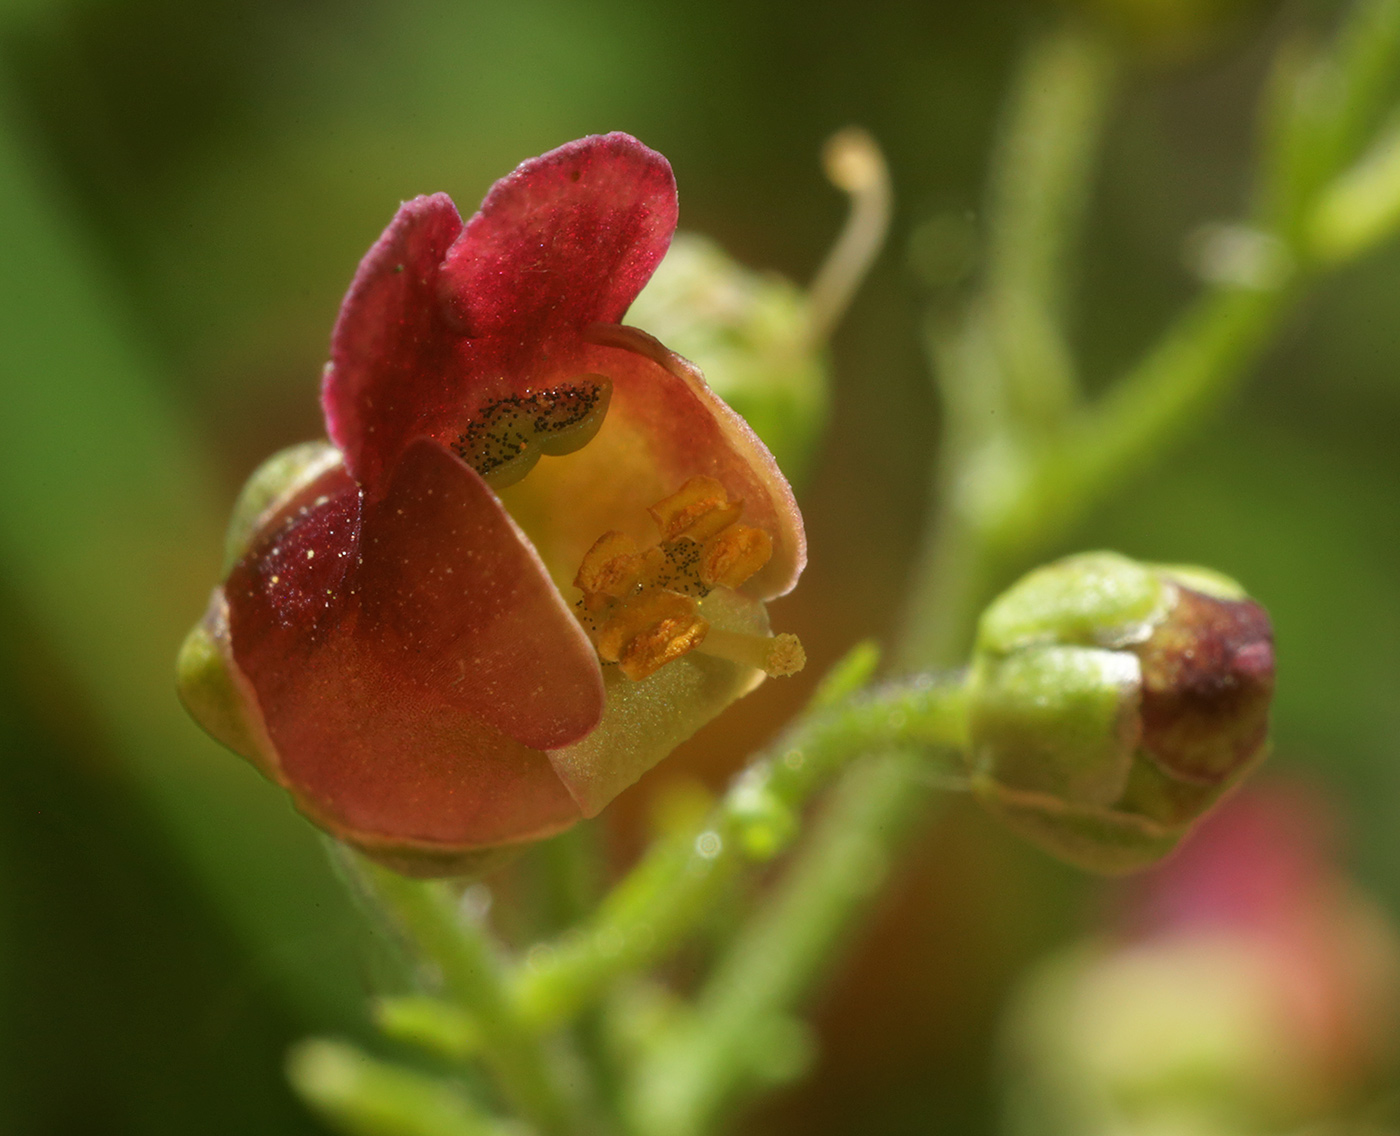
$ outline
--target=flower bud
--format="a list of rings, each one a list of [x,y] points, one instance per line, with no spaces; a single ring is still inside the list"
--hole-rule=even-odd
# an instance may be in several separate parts
[[[1269,617],[1232,581],[1203,569],[1143,565],[1109,552],[1069,557],[1029,574],[990,605],[981,618],[970,684],[970,729],[973,788],[981,800],[1016,830],[1057,855],[1087,869],[1114,874],[1144,867],[1168,852],[1202,814],[1264,755],[1268,713],[1275,675]]]
[[[799,288],[777,274],[756,272],[734,261],[714,243],[696,234],[680,233],[675,236],[667,255],[628,313],[629,321],[646,327],[679,353],[695,361],[716,393],[740,413],[773,453],[785,475],[799,484],[810,468],[825,425],[829,396],[828,368],[824,352],[807,338],[811,319],[808,300]]]

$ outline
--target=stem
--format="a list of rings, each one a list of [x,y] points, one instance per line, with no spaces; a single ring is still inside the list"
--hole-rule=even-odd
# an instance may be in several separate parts
[[[1284,286],[1268,289],[1217,288],[1200,298],[1159,341],[1150,353],[1069,430],[1044,464],[1044,481],[1061,500],[1058,507],[1042,499],[1048,511],[1028,545],[1043,547],[1047,537],[1057,536],[1077,521],[1116,485],[1158,457],[1241,381],[1261,355],[1299,289]],[[1027,501],[1025,512],[1033,511],[1037,504]],[[1023,518],[1008,519],[1008,527]]]
[[[517,1126],[504,1124],[480,1112],[453,1085],[399,1065],[377,1060],[346,1044],[323,1040],[309,1040],[298,1045],[288,1057],[288,1078],[304,1100],[343,1131],[362,1136],[506,1136],[518,1132]]]
[[[1115,85],[1115,60],[1102,42],[1076,22],[1044,36],[1028,50],[1010,102],[1006,125],[994,159],[990,187],[987,289],[1007,391],[1016,414],[1031,420],[1054,421],[1077,397],[1075,366],[1063,327],[1069,260],[1086,212],[1105,114]]]
[[[534,959],[512,977],[511,988],[520,1017],[536,1029],[548,1029],[604,994],[616,977],[648,966],[669,952],[705,915],[713,898],[744,863],[772,858],[796,835],[798,811],[831,776],[855,756],[896,746],[914,746],[924,753],[959,754],[965,739],[964,688],[958,679],[936,683],[924,679],[893,685],[809,714],[741,774],[702,824],[656,844],[604,900],[594,918],[555,943],[531,952]]]
[[[993,163],[989,191],[990,245],[985,286],[957,330],[933,327],[926,338],[945,407],[945,427],[933,500],[896,662],[905,671],[953,665],[965,649],[973,617],[1003,569],[987,531],[1024,490],[1034,452],[1048,432],[1059,428],[1078,397],[1072,354],[1063,327],[1069,252],[1083,223],[1106,114],[1115,85],[1116,65],[1103,43],[1076,24],[1056,30],[1032,45],[1023,59]]]
[[[361,872],[367,886],[403,928],[422,956],[438,970],[445,993],[471,1015],[482,1033],[481,1057],[490,1067],[502,1092],[521,1116],[535,1124],[542,1133],[567,1133],[575,1130],[570,1107],[538,1039],[521,1025],[506,995],[499,964],[492,947],[478,926],[459,916],[456,903],[444,885],[408,879],[366,861]]]
[[[793,1038],[789,1016],[834,963],[835,954],[877,895],[892,860],[927,803],[928,780],[922,755],[902,750],[861,761],[843,779],[803,851],[771,897],[742,931],[698,997],[695,1016],[657,1049],[639,1072],[630,1106],[638,1130],[668,1136],[697,1136],[710,1127],[737,1093],[771,1076],[791,1075],[798,1064],[773,1047],[801,1048],[801,1034]]]

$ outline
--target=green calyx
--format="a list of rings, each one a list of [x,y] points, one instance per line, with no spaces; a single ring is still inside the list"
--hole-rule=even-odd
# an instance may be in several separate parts
[[[1007,590],[985,610],[979,624],[977,647],[979,653],[1005,654],[1036,643],[1076,644],[1086,646],[1117,647],[1145,639],[1166,614],[1172,597],[1160,574],[1150,567],[1109,551],[1075,555],[1035,570]]]
[[[227,651],[227,617],[222,592],[216,589],[205,617],[190,631],[182,645],[177,659],[176,674],[178,695],[189,713],[209,735],[234,752],[250,761],[266,775],[276,780],[258,740],[262,731],[251,708],[252,696],[235,672]]]
[[[1097,805],[1108,805],[1119,799],[1126,787],[1137,731],[1141,671],[1132,653],[1074,646],[1038,646],[1005,657],[980,659],[975,673],[970,729],[977,742],[973,755],[975,772],[1022,788]]]
[[[1145,867],[1170,850],[1200,815],[1262,756],[1273,677],[1272,643],[1266,615],[1233,581],[1205,569],[1146,566],[1113,553],[1091,553],[1068,558],[1030,573],[985,609],[970,678],[970,758],[974,792],[1012,827],[1048,850],[1089,870],[1115,873]]]

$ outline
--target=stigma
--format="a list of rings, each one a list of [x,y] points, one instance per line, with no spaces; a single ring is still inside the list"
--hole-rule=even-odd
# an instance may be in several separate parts
[[[712,477],[696,476],[647,509],[659,533],[657,542],[644,548],[618,530],[604,533],[585,554],[573,583],[582,594],[575,611],[604,663],[616,664],[627,678],[638,681],[692,651],[757,668],[774,677],[794,674],[805,666],[805,653],[794,635],[763,636],[711,627],[701,613],[701,603],[715,588],[738,589],[769,562],[773,551],[772,538],[765,530],[740,523],[745,502],[731,499],[721,483]]]

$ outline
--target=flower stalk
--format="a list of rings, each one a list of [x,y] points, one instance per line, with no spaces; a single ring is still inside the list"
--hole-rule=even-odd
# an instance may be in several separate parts
[[[779,853],[797,832],[799,811],[847,764],[862,755],[904,745],[919,754],[925,778],[957,773],[966,730],[961,679],[916,680],[822,704],[850,680],[850,672],[871,666],[870,652],[857,650],[818,696],[817,707],[746,768],[701,823],[673,834],[654,846],[601,902],[595,915],[518,966],[509,980],[520,1017],[537,1030],[556,1026],[608,992],[617,977],[642,969],[667,956],[707,913],[711,901],[744,865],[768,860]]]
[[[567,1134],[579,1131],[575,1111],[545,1048],[518,1018],[507,995],[498,955],[479,925],[464,917],[445,884],[410,880],[389,869],[365,861],[362,876],[365,885],[401,927],[407,938],[438,978],[445,995],[467,1013],[481,1034],[480,1051],[503,1095],[521,1117],[533,1123],[541,1134]]]
[[[769,901],[743,927],[696,998],[693,1014],[682,1018],[672,1035],[661,1038],[637,1072],[629,1105],[636,1128],[645,1133],[694,1136],[714,1130],[744,1091],[791,1079],[803,1072],[810,1041],[794,1016],[821,977],[833,967],[840,947],[849,941],[860,918],[878,896],[893,860],[919,821],[930,821],[928,756],[916,750],[895,750],[866,756],[846,773]]]

